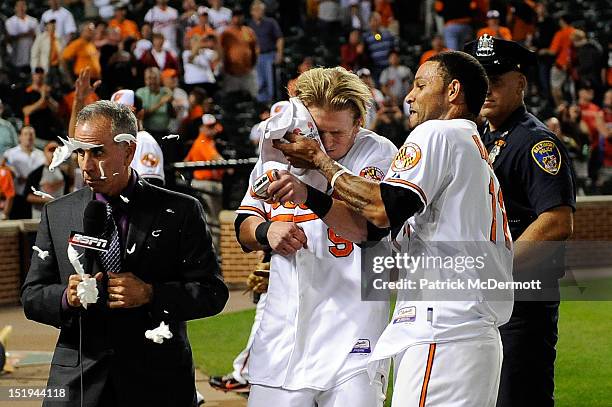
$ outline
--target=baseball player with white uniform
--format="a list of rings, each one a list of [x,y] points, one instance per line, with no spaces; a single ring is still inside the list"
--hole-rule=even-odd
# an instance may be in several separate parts
[[[137,171],[139,175],[148,181],[158,186],[163,186],[165,182],[164,171],[164,162],[162,150],[158,143],[151,134],[144,130],[140,130],[137,134],[137,139],[136,148],[133,160],[130,166]],[[123,89],[116,92],[111,96],[110,100],[114,102],[127,105],[137,112],[140,111],[141,103],[137,103],[137,98],[133,90]],[[140,120],[139,127],[142,127]]]
[[[294,166],[316,168],[329,180],[334,180],[335,199],[331,203],[320,196],[319,205],[335,212],[336,218],[342,220],[337,230],[342,234],[343,226],[350,230],[357,213],[377,226],[406,230],[402,247],[403,252],[417,257],[438,242],[454,242],[438,246],[438,255],[453,257],[460,250],[455,242],[463,242],[470,248],[477,248],[488,259],[480,277],[494,279],[503,284],[511,282],[512,262],[512,243],[498,182],[489,163],[474,122],[484,101],[488,86],[484,69],[474,58],[464,53],[452,51],[439,54],[421,66],[417,72],[413,88],[406,98],[410,112],[409,121],[413,130],[396,156],[383,182],[375,184],[349,174],[308,139],[297,136],[288,137],[292,144],[276,144]],[[501,345],[498,327],[509,319],[512,309],[512,291],[506,291],[504,300],[492,300],[478,290],[455,301],[442,301],[429,291],[418,296],[408,290],[398,291],[398,299],[392,319],[379,340],[370,359],[370,370],[375,371],[380,362],[392,357],[395,361],[395,382],[392,406],[495,406],[502,359]],[[424,277],[433,276],[440,282],[452,277],[452,270],[435,268],[418,270]],[[473,268],[468,268],[462,278],[473,279],[479,276]],[[319,195],[316,190],[308,189],[308,200],[311,194]]]
[[[388,320],[389,302],[362,302],[360,285],[361,247],[348,240],[365,241],[368,235],[357,236],[349,232],[341,237],[329,225],[335,222],[327,217],[321,217],[309,208],[310,202],[304,199],[308,187],[287,171],[280,171],[279,182],[291,180],[294,193],[283,193],[284,198],[264,202],[255,198],[248,191],[237,212],[236,228],[239,241],[246,249],[257,250],[269,246],[272,250],[269,283],[265,309],[251,348],[249,367],[251,388],[249,407],[276,405],[313,407],[344,406],[383,406],[388,365],[378,365],[372,381],[367,375],[367,361]],[[356,175],[381,180],[397,150],[390,141],[359,127],[369,95],[367,87],[353,74],[341,68],[317,68],[302,74],[297,80],[296,94],[311,113],[326,151]]]

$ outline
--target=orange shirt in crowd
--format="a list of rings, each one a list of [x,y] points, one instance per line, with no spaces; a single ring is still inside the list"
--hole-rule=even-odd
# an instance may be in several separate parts
[[[93,79],[101,79],[101,68],[99,60],[99,53],[94,43],[85,40],[81,38],[78,38],[67,45],[62,54],[63,59],[70,61],[74,59],[74,65],[73,70],[74,74],[78,76],[83,69],[88,66],[90,67],[90,77]]]
[[[556,55],[556,59],[555,63],[559,68],[566,69],[569,67],[571,58],[571,51],[572,47],[571,34],[575,31],[575,27],[568,26],[563,28],[556,32],[551,43],[550,47],[550,51]]]
[[[597,115],[601,114],[602,109],[598,106],[593,103],[588,103],[586,104],[579,104],[580,109],[582,113],[581,116],[582,120],[586,125],[589,130],[591,142],[591,147],[596,148],[599,144],[599,140],[600,136],[599,131],[597,127]]]
[[[526,40],[529,35],[533,35],[536,31],[536,27],[535,23],[531,23],[516,15],[514,15],[512,6],[510,9],[509,14],[510,14],[512,23],[511,24],[513,41],[522,42]],[[527,6],[531,8],[535,15],[536,2],[531,0],[524,0],[523,6]]]
[[[428,60],[439,53],[442,52],[448,51],[448,48],[444,48],[440,51],[439,52],[433,49],[427,51],[423,53],[420,59],[419,66],[421,65]]]
[[[184,161],[199,161],[218,160],[223,158],[219,153],[216,148],[214,139],[201,132],[194,142]],[[193,174],[194,179],[200,180],[221,181],[223,176],[224,170],[195,170]]]
[[[203,38],[204,38],[210,35],[216,35],[216,31],[210,26],[203,28],[199,25],[189,28],[185,35],[186,41],[190,40],[194,35],[198,35]]]
[[[223,32],[221,36],[221,46],[223,50],[224,58],[224,67],[226,72],[234,76],[242,76],[247,74],[252,70],[255,65],[257,54],[257,45],[256,34],[250,27],[244,26],[239,28],[232,26],[228,26]]]
[[[0,166],[0,209],[4,209],[5,200],[11,198],[15,196],[15,192],[13,180],[13,177],[9,168],[5,166]]]
[[[510,31],[507,27],[500,26],[497,31],[487,27],[480,29],[477,33],[477,38],[479,38],[484,35],[487,34],[493,37],[511,41],[512,39],[512,35]]]
[[[68,122],[71,115],[72,108],[76,92],[74,90],[68,93],[63,97],[59,107],[59,115],[63,117]],[[99,98],[95,92],[92,92],[86,97],[84,106],[88,105],[95,102],[99,100]]]
[[[191,120],[195,120],[201,118],[204,113],[205,113],[203,107],[200,105],[195,105],[189,112],[189,119]]]
[[[391,6],[388,1],[383,1],[379,3],[378,4],[375,11],[379,13],[381,17],[381,25],[385,27],[388,27],[390,23],[394,18],[394,14]]]
[[[119,28],[121,37],[122,40],[126,38],[131,37],[136,39],[140,39],[141,37],[137,24],[133,20],[124,19],[123,22],[118,22],[120,21],[114,18],[109,21],[109,28]]]

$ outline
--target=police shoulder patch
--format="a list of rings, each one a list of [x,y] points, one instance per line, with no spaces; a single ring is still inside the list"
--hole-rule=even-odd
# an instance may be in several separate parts
[[[408,170],[415,167],[421,158],[421,151],[419,146],[414,143],[410,142],[403,145],[399,150],[394,159],[392,163],[392,171],[399,172]]]
[[[365,167],[360,171],[359,176],[360,176],[367,179],[377,181],[382,181],[385,175],[381,169],[377,167],[373,166],[367,166],[369,167]]]
[[[531,154],[534,160],[539,167],[546,172],[552,175],[556,175],[559,172],[562,158],[559,149],[553,141],[549,140],[543,140],[534,145],[531,150]]]

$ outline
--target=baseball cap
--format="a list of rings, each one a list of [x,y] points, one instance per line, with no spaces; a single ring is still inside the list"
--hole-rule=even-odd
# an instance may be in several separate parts
[[[135,107],[135,95],[133,90],[123,89],[116,92],[111,96],[110,100],[113,102],[126,105],[131,107]]]
[[[205,6],[202,6],[198,7],[197,11],[199,15],[208,15],[209,13],[209,8]]]
[[[270,109],[270,115],[273,116],[285,110],[290,103],[289,101],[280,101],[273,104]]]
[[[44,68],[39,66],[34,69],[34,73],[40,74],[45,73],[45,72]]]
[[[526,74],[529,67],[537,65],[537,58],[535,53],[516,42],[495,38],[486,34],[477,39],[468,43],[464,46],[464,51],[473,56],[482,64],[489,76],[494,75],[500,75],[512,71],[517,71]]]
[[[371,73],[369,69],[365,68],[360,68],[356,73],[356,75],[360,77],[365,76],[371,76]]]
[[[174,69],[168,68],[169,69],[164,69],[161,74],[161,77],[164,78],[173,78],[178,76],[178,72]]]
[[[214,115],[208,114],[204,114],[202,117],[202,123],[205,125],[210,126],[215,124],[216,123],[216,119]]]
[[[500,14],[498,10],[489,10],[486,15],[487,18],[490,19],[498,19],[500,18]]]

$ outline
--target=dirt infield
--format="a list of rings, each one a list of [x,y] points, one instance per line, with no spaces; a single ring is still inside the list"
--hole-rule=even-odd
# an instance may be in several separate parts
[[[26,365],[15,368],[14,372],[0,374],[0,387],[45,387],[50,367],[49,362],[60,331],[52,327],[27,320],[24,315],[21,307],[17,306],[11,307],[0,307],[0,329],[6,325],[12,325],[13,329],[8,339],[6,347],[9,359],[14,361],[18,359]],[[231,393],[225,393],[212,389],[208,384],[206,376],[197,371],[196,378],[196,384],[199,391],[203,394],[206,401],[205,406],[210,407],[246,407],[246,399]],[[255,307],[247,296],[243,296],[240,291],[232,291],[227,305],[223,312],[231,312],[251,308]],[[41,407],[41,401],[0,401],[0,407]]]

